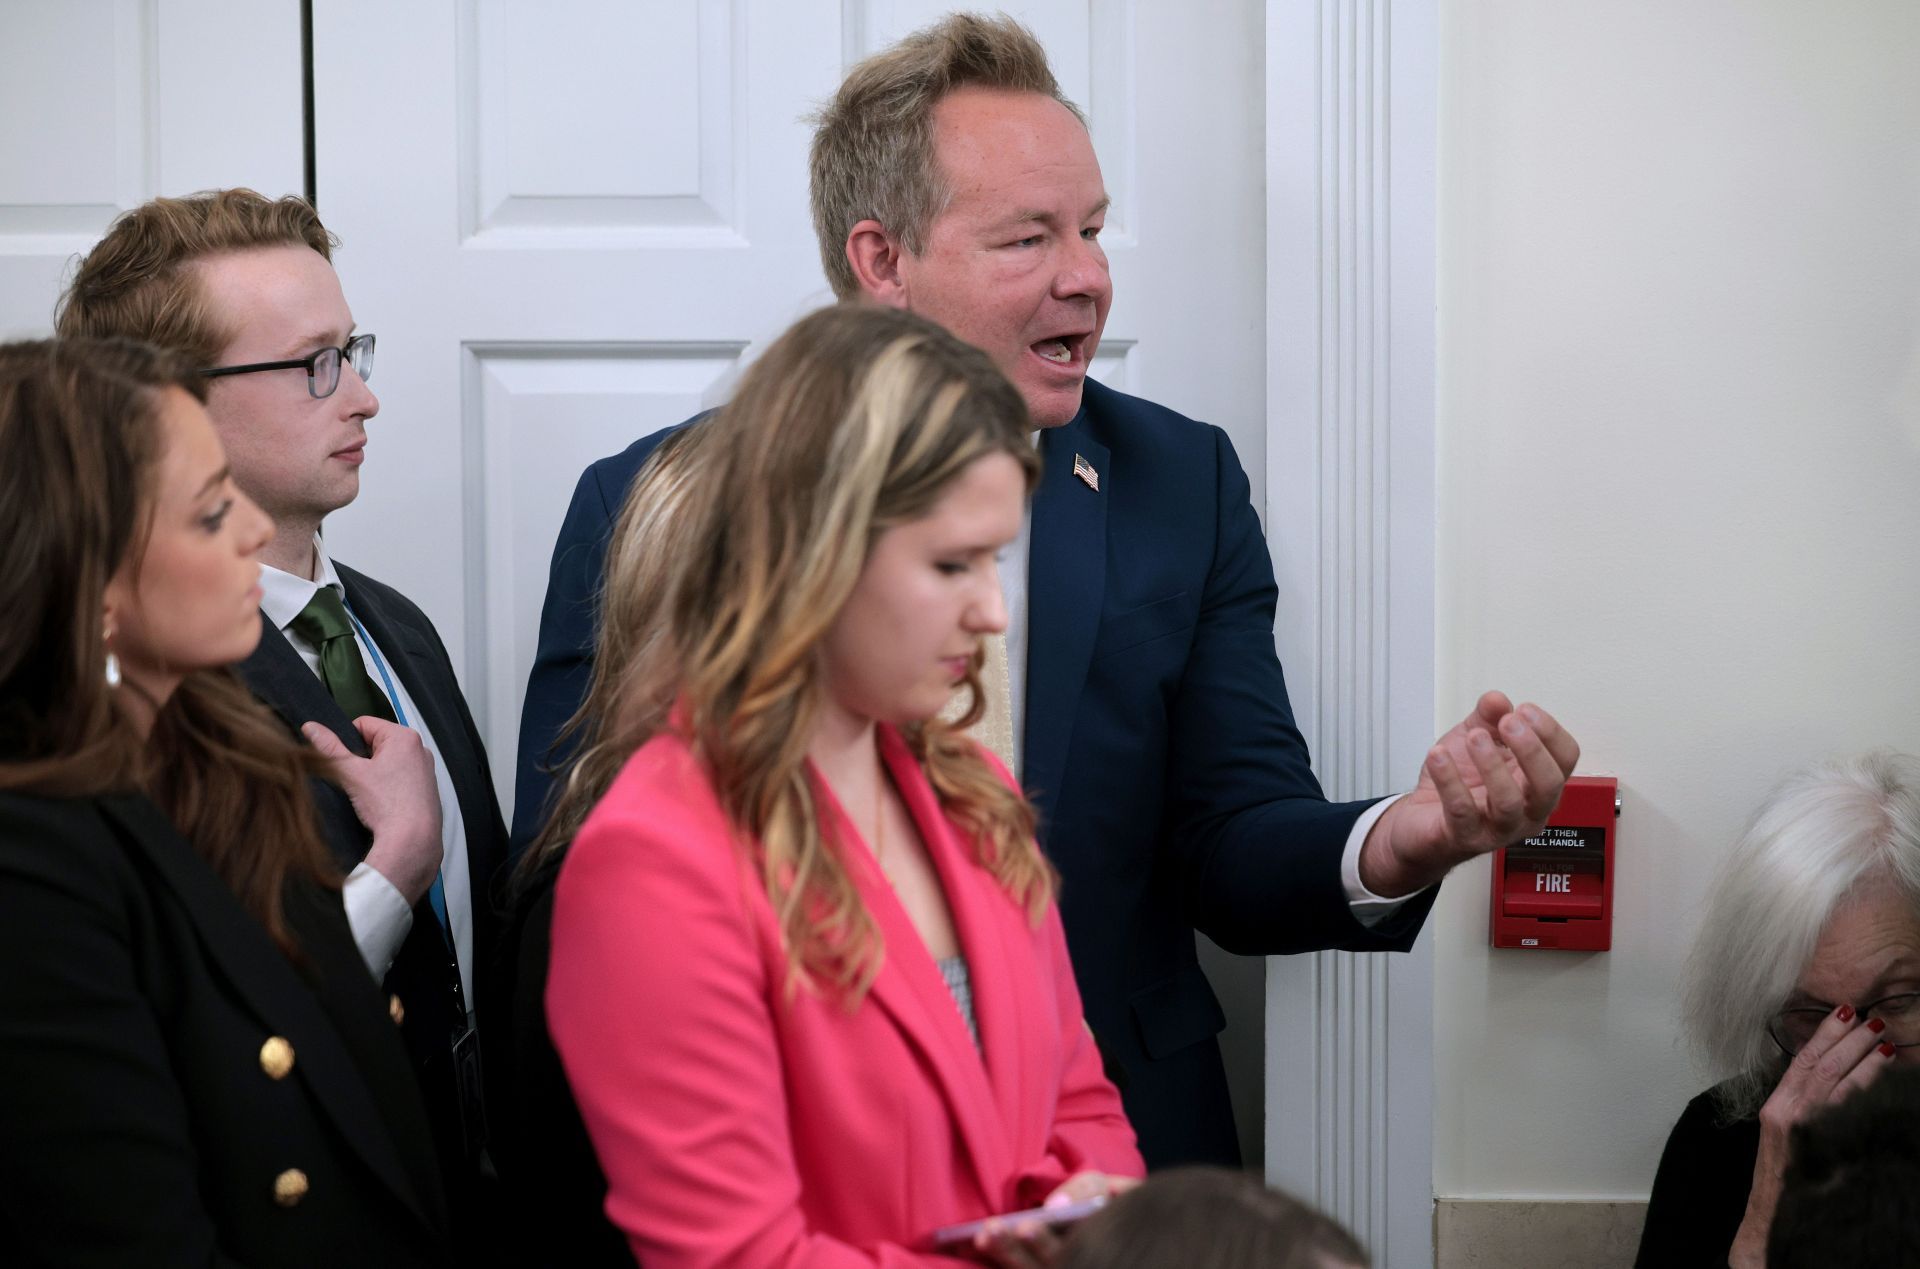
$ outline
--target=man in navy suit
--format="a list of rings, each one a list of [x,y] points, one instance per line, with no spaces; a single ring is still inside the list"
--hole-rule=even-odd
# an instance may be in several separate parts
[[[1062,909],[1089,1022],[1109,1056],[1150,1165],[1239,1157],[1216,1036],[1225,1018],[1197,962],[1194,930],[1244,955],[1328,949],[1403,950],[1412,944],[1442,876],[1456,863],[1518,840],[1543,824],[1578,756],[1573,738],[1543,711],[1491,692],[1431,750],[1412,793],[1377,803],[1327,803],[1292,718],[1272,637],[1277,588],[1244,473],[1223,431],[1086,380],[1113,293],[1099,238],[1108,201],[1083,118],[1060,94],[1039,44],[1015,22],[954,15],[856,67],[820,116],[811,159],[813,212],[827,274],[840,298],[905,307],[930,317],[987,351],[1024,395],[1045,465],[1027,528],[1001,569],[1011,618],[1006,647],[1017,773],[1040,809],[1044,844],[1063,876]],[[559,729],[583,696],[590,667],[593,606],[611,522],[657,435],[587,469],[558,539],[522,727],[515,838],[537,831]]]

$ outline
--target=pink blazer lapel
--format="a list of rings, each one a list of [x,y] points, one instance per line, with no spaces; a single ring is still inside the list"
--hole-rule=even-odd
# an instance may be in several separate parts
[[[863,848],[845,850],[844,857],[862,897],[880,929],[885,955],[868,997],[871,1003],[889,1016],[905,1037],[923,1054],[958,1125],[978,1186],[989,1201],[999,1201],[1004,1179],[1015,1172],[1013,1146],[987,1074],[945,981],[871,853]],[[924,813],[925,804],[938,805],[912,757],[889,728],[882,728],[882,753],[951,893],[953,885],[933,836],[946,833],[944,818],[936,814],[931,825]],[[830,817],[842,841],[857,843],[864,840],[824,780],[815,779],[825,818]],[[890,736],[908,767],[904,773],[886,744]],[[976,1011],[985,990],[976,977]],[[962,945],[971,959],[972,949],[961,928]],[[908,789],[924,791],[918,800]]]
[[[962,1025],[959,1033],[977,1070],[983,1063],[1001,1137],[1017,1156],[1045,1137],[1051,1118],[1058,1061],[1046,986],[1052,981],[1035,962],[1035,932],[1025,911],[978,864],[974,846],[946,815],[920,766],[897,731],[884,726],[880,730],[881,753],[939,873],[971,979],[981,1050],[974,1052]],[[959,1018],[950,993],[909,925],[917,958],[933,970],[932,980],[954,1018]],[[905,912],[894,902],[890,908],[905,922]]]
[[[999,1123],[1017,1152],[1026,1141],[1043,1140],[1051,1121],[1052,1087],[1058,1065],[1041,967],[1034,962],[1035,932],[1024,910],[977,863],[974,847],[947,817],[917,761],[894,728],[881,727],[881,751],[939,872],[971,977],[982,1053]]]

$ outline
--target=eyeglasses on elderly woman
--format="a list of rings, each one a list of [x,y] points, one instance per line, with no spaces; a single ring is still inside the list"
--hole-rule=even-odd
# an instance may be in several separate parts
[[[1900,1048],[1920,1046],[1920,993],[1903,993],[1884,997],[1855,1008],[1861,1020],[1879,1019],[1884,1025],[1883,1042]],[[1767,1029],[1769,1036],[1785,1055],[1791,1057],[1807,1044],[1823,1021],[1833,1013],[1833,1006],[1809,1006],[1785,1008],[1768,1020]]]

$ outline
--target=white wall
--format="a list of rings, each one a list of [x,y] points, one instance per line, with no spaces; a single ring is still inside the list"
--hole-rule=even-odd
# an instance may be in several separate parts
[[[1677,1041],[1677,979],[1711,871],[1747,813],[1782,771],[1818,756],[1880,743],[1920,749],[1920,334],[1920,7],[1907,0],[1810,4],[1800,0],[1453,0],[1442,5],[1437,686],[1442,717],[1456,717],[1478,687],[1492,683],[1540,700],[1573,725],[1585,746],[1584,770],[1618,773],[1624,791],[1614,952],[1602,954],[1491,952],[1486,945],[1488,867],[1465,868],[1447,885],[1436,919],[1436,1192],[1441,1196],[1644,1196],[1672,1117],[1707,1080]]]

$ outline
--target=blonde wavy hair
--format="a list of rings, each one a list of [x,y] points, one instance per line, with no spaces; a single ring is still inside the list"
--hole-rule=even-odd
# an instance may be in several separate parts
[[[523,880],[557,859],[630,756],[651,737],[670,729],[686,738],[755,863],[777,912],[790,964],[789,987],[824,985],[858,1004],[884,959],[879,931],[822,819],[806,753],[823,700],[818,648],[852,591],[880,533],[925,515],[970,463],[997,452],[1016,459],[1031,494],[1040,472],[1024,401],[986,356],[921,317],[888,308],[846,304],[808,315],[775,342],[745,376],[728,406],[663,441],[632,486],[610,542],[591,687],[567,732],[580,740],[546,827],[521,863]],[[964,680],[970,704],[957,720],[927,719],[902,730],[945,810],[973,839],[977,862],[1038,921],[1053,897],[1056,878],[1034,839],[1034,813],[1024,797],[1006,785],[965,732],[984,712],[977,655]]]

